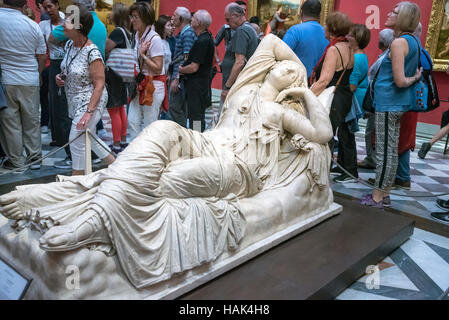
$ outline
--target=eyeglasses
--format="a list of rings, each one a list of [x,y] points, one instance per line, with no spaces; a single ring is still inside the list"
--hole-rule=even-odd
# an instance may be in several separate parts
[[[389,13],[392,14],[398,15],[400,13],[398,12],[397,12],[393,10]]]

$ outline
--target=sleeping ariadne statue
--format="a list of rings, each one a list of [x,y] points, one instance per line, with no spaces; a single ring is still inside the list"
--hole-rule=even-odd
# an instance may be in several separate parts
[[[327,144],[333,135],[327,109],[308,88],[305,68],[293,52],[277,37],[268,34],[260,44],[229,93],[219,122],[213,130],[201,133],[186,129],[170,121],[156,121],[141,132],[109,167],[85,176],[69,177],[58,176],[58,182],[22,187],[0,197],[1,212],[6,218],[16,220],[16,225],[36,228],[43,234],[39,240],[39,247],[49,253],[74,250],[86,246],[93,250],[100,250],[109,255],[116,254],[121,267],[129,280],[137,289],[169,279],[176,274],[216,260],[224,252],[235,251],[286,225],[284,221],[292,221],[302,215],[306,218],[328,208],[332,201],[328,180],[330,153]]]

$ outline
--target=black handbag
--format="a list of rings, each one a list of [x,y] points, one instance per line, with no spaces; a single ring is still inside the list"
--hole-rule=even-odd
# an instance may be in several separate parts
[[[364,99],[363,98],[362,109],[366,112],[371,113],[375,113],[375,110],[373,106],[374,98],[374,85],[377,79],[378,75],[380,71],[382,62],[381,62],[373,80],[372,80],[367,89]]]
[[[434,110],[440,106],[440,101],[436,84],[435,80],[433,76],[433,65],[431,59],[426,55],[428,54],[424,54],[424,55],[428,61],[431,68],[428,70],[423,70],[422,75],[424,81],[428,88],[428,98],[427,96],[428,102],[427,100],[428,109],[425,111],[428,112]]]
[[[118,106],[126,105],[128,101],[127,96],[127,92],[126,87],[120,75],[113,70],[108,66],[105,67],[106,88],[108,93],[108,97],[107,108],[120,107]]]

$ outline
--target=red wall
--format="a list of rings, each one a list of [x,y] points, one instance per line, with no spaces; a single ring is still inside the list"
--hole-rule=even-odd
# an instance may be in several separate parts
[[[349,15],[354,22],[359,23],[372,22],[367,20],[371,13],[365,13],[369,5],[376,5],[379,9],[379,29],[372,29],[372,39],[367,51],[370,63],[374,62],[378,54],[380,53],[377,47],[378,33],[384,26],[388,13],[393,9],[395,4],[401,2],[398,0],[335,0],[335,10],[343,11]],[[210,30],[215,35],[219,28],[225,23],[224,18],[224,8],[231,0],[180,0],[174,1],[160,0],[160,13],[172,15],[174,10],[178,6],[184,6],[193,11],[200,9],[206,9],[211,13],[213,20]],[[423,34],[421,40],[424,45],[425,43],[432,4],[432,0],[413,0],[420,6],[423,26]],[[442,106],[433,112],[420,114],[418,121],[433,124],[440,124],[441,117],[441,113],[449,108],[449,103],[442,103]],[[435,76],[441,99],[448,100],[449,92],[449,76],[442,72],[436,72]],[[221,76],[218,74],[213,84],[215,88],[221,88]],[[219,48],[220,57],[222,57],[224,52],[223,42]]]

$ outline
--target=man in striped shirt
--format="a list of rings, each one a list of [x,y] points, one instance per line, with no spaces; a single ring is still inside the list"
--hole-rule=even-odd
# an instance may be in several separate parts
[[[179,70],[179,66],[187,60],[188,54],[197,38],[195,33],[190,24],[191,20],[191,13],[187,8],[181,7],[177,7],[173,16],[173,22],[176,28],[180,30],[179,34],[176,37],[176,44],[174,56],[172,62],[173,69],[170,78],[169,103],[169,111],[171,119],[183,127],[187,127],[186,108],[187,108],[185,96],[185,90],[182,78],[180,80]]]

